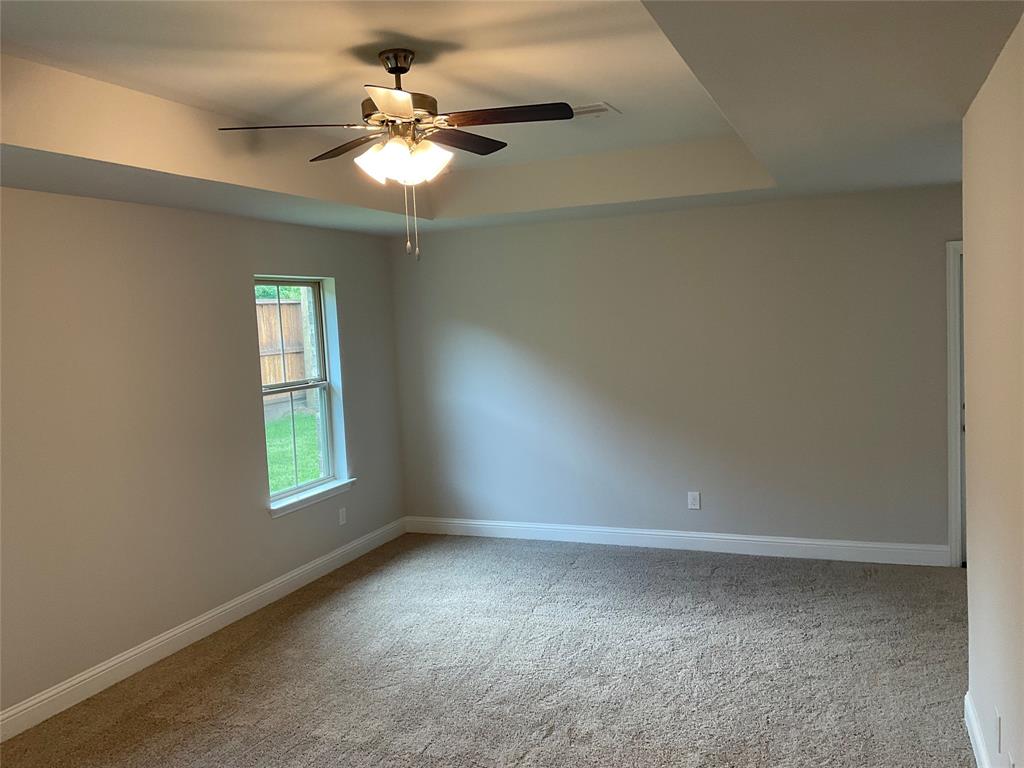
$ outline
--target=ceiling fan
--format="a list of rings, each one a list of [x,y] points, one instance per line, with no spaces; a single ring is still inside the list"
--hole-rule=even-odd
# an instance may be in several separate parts
[[[356,165],[382,185],[390,179],[408,187],[432,180],[446,167],[453,155],[439,145],[482,155],[489,155],[508,146],[505,142],[462,130],[466,127],[515,123],[572,119],[574,110],[566,103],[560,102],[441,113],[435,98],[431,95],[402,90],[401,76],[410,71],[415,52],[405,48],[390,48],[378,53],[381,64],[396,79],[394,88],[371,85],[365,86],[369,98],[362,100],[362,123],[241,126],[218,129],[224,131],[309,128],[338,128],[362,130],[369,132],[310,159],[315,162],[333,159],[368,144],[374,144],[355,159]]]

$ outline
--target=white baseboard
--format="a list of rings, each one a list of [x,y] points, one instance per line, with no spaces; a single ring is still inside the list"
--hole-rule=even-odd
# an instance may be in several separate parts
[[[964,719],[978,768],[995,768],[990,759],[981,724],[969,690],[964,698]]]
[[[406,532],[562,541],[759,555],[894,564],[949,566],[949,548],[945,545],[871,542],[663,530],[482,520],[455,518],[405,517]]]
[[[0,712],[0,739],[7,739],[76,704],[152,664],[234,622],[404,533],[404,523],[400,519],[374,531],[147,641]]]

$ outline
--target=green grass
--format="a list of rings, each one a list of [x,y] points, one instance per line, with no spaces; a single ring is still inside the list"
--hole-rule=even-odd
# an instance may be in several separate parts
[[[305,413],[297,411],[295,415],[295,449],[298,461],[293,463],[292,419],[289,413],[265,423],[270,489],[272,494],[321,478],[321,462],[317,416],[312,413]],[[298,477],[295,472],[297,463]]]

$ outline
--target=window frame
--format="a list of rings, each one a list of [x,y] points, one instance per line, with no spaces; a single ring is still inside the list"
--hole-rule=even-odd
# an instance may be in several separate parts
[[[278,277],[259,275],[253,278],[253,286],[268,285],[278,289],[277,299],[283,375],[287,376],[287,365],[284,359],[284,326],[281,317],[280,286],[310,287],[315,306],[314,314],[318,321],[317,347],[319,376],[315,378],[288,380],[279,384],[264,385],[260,376],[262,406],[268,395],[313,391],[317,391],[321,401],[322,427],[320,437],[323,453],[322,464],[327,472],[319,478],[274,493],[270,493],[269,476],[269,463],[266,442],[264,437],[264,456],[268,474],[267,488],[269,504],[272,512],[281,514],[304,505],[303,501],[310,503],[321,499],[318,492],[333,490],[328,486],[337,486],[339,490],[345,490],[352,480],[339,481],[335,458],[335,433],[332,414],[331,390],[333,385],[331,380],[327,346],[327,315],[324,305],[324,280],[294,277]],[[293,461],[297,461],[295,443],[294,414],[293,410],[292,438],[293,442]],[[264,430],[266,425],[264,405]],[[288,502],[295,500],[295,507]]]

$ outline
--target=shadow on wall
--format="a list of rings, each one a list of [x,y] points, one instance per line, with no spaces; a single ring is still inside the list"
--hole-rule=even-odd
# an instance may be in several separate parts
[[[508,230],[523,235],[472,243],[481,233],[459,233],[469,244],[435,243],[420,272],[407,276],[412,294],[405,332],[411,335],[408,458],[414,513],[442,516],[922,543],[945,542],[945,324],[943,242],[935,237],[935,255],[917,234],[898,236],[885,251],[854,259],[828,241],[857,236],[826,221],[801,233],[765,239],[765,222],[757,221],[746,237],[725,225],[679,249],[675,225],[645,234],[650,246],[641,248],[616,227],[602,227],[600,242],[584,253],[553,235],[570,224]],[[686,511],[686,491],[702,490],[704,510]],[[759,205],[735,214],[757,220]]]
[[[706,396],[690,396],[686,380],[678,381],[670,397],[679,407],[659,413],[658,400],[639,383],[632,399],[573,376],[565,366],[549,365],[532,351],[478,327],[448,326],[434,351],[426,410],[432,417],[427,427],[435,465],[425,476],[433,485],[428,496],[441,502],[432,513],[460,517],[715,531],[723,515],[739,512],[755,518],[783,500],[792,511],[812,506],[824,515],[843,515],[843,499],[820,487],[825,471],[807,472],[807,467],[827,463],[841,442],[826,419],[816,421],[813,435],[777,434],[772,413],[757,409],[763,401],[736,389],[719,393],[731,425],[713,419],[718,408],[700,406]],[[695,513],[684,509],[687,490],[704,490],[704,510]],[[871,484],[863,466],[842,468],[864,485]],[[732,379],[741,389],[753,379]],[[731,496],[731,507],[723,507],[723,496]]]

